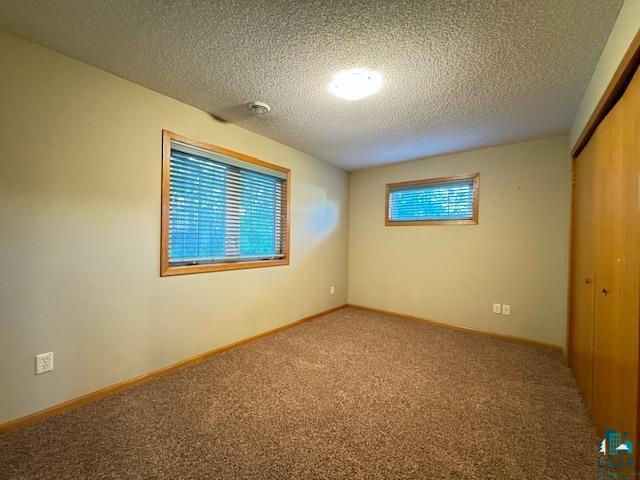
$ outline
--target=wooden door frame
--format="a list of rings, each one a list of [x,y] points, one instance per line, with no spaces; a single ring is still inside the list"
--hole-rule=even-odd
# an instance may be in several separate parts
[[[632,78],[635,71],[640,63],[640,30],[638,30],[635,35],[595,108],[571,150],[571,156],[574,160],[586,145],[598,126],[617,102],[623,94]]]

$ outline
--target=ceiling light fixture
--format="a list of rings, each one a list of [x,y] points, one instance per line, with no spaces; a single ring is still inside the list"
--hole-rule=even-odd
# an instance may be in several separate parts
[[[330,92],[337,97],[352,101],[359,100],[374,94],[379,91],[384,82],[382,76],[379,72],[363,68],[352,68],[354,69],[344,70],[336,73],[327,87]]]

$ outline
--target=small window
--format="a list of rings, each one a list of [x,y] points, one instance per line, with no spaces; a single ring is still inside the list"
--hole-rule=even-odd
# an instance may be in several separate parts
[[[290,173],[288,169],[219,147],[194,141],[164,130],[163,140],[162,228],[161,276],[284,265],[289,263],[288,194]]]
[[[475,174],[395,183],[386,185],[386,203],[385,222],[386,226],[465,224],[478,224],[478,180],[479,174]]]

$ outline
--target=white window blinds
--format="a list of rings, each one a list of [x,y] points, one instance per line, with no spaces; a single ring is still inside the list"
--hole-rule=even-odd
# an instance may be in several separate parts
[[[286,217],[286,175],[279,171],[256,165],[223,155],[172,142],[170,159],[168,248],[169,266],[179,266],[279,259],[285,257],[287,224]]]
[[[415,182],[407,182],[388,185],[388,205],[387,218],[388,222],[429,222],[433,223],[442,222],[475,222],[477,214],[477,174],[466,178],[444,179],[434,179]]]

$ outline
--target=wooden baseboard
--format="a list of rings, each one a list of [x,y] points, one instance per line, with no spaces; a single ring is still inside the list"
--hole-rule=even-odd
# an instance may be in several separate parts
[[[492,337],[506,341],[516,343],[556,350],[562,352],[562,346],[523,338],[510,336],[492,332],[488,332],[467,327],[458,326],[411,315],[354,304],[348,304],[349,307],[356,308],[373,312],[387,314],[428,324],[437,327],[474,334]]]
[[[202,361],[210,357],[255,341],[262,338],[299,325],[319,317],[336,311],[345,308],[347,304],[314,314],[293,322],[261,333],[256,335],[183,360],[163,368],[135,377],[64,402],[19,418],[0,424],[0,435],[42,420],[51,416],[77,408],[83,405],[103,398],[140,384]]]

